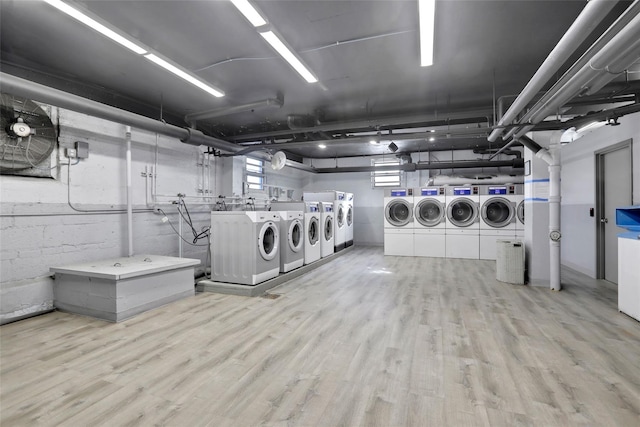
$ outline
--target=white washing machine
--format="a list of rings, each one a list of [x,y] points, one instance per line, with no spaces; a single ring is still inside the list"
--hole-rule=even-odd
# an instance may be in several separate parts
[[[495,260],[497,248],[496,243],[499,240],[510,240],[515,237],[516,229],[516,204],[515,185],[481,185],[480,190],[480,259]]]
[[[445,187],[425,187],[414,189],[414,256],[443,258],[446,257],[446,241],[445,228],[446,226]]]
[[[300,267],[304,265],[304,213],[300,211],[279,211],[280,219],[280,272],[285,273]]]
[[[386,189],[383,202],[384,210],[384,255],[403,256],[414,256],[414,231],[413,204],[414,200],[413,193],[413,189]]]
[[[334,205],[334,251],[337,252],[344,249],[346,240],[346,192],[338,191],[330,190],[332,191],[312,192],[307,192],[303,193],[303,198],[305,201],[328,202],[332,202]]]
[[[255,285],[278,276],[280,272],[279,229],[280,216],[277,212],[261,211],[213,211],[211,215],[211,234],[212,280],[216,281],[247,285]]]
[[[309,264],[318,260],[321,258],[321,240],[320,209],[317,202],[272,202],[271,207],[272,211],[296,211],[303,212],[304,216],[304,265]]]
[[[524,190],[524,184],[516,184],[515,186],[516,214],[516,220],[515,224],[516,238],[518,240],[524,241],[525,235],[525,213]]]
[[[346,236],[345,247],[353,246],[354,232],[353,233],[354,228],[353,222],[354,216],[354,193],[345,193],[346,197]]]
[[[447,218],[445,232],[445,249],[447,258],[479,259],[480,245],[480,230],[479,223],[480,219],[479,208],[479,186],[452,186],[447,188],[445,202],[446,200]]]
[[[333,210],[334,204],[331,202],[319,202],[321,214],[320,216],[321,242],[321,257],[325,257],[334,254],[334,214]]]

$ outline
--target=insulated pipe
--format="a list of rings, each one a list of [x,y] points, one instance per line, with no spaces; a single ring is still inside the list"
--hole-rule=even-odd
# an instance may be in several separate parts
[[[494,142],[502,135],[504,126],[513,122],[519,114],[557,71],[571,54],[576,50],[593,31],[601,21],[618,1],[602,0],[590,0],[583,10],[546,59],[508,110],[501,118],[498,124],[499,128],[494,129],[489,137],[489,141]]]
[[[132,180],[132,175],[131,171],[132,167],[131,144],[131,126],[125,126],[126,150],[126,167],[127,195],[127,220],[128,242],[128,256],[131,257],[134,255],[133,248],[133,223]]]
[[[561,166],[561,155],[560,144],[561,132],[556,132],[551,139],[548,154],[550,156],[549,171],[549,178],[550,182],[549,191],[549,236],[550,258],[550,290],[561,291],[561,245],[560,241],[561,237]]]
[[[258,108],[274,106],[275,107],[282,107],[283,103],[282,99],[272,98],[224,108],[212,109],[194,113],[188,114],[184,118],[187,123],[191,125],[194,122],[200,120],[226,116],[229,115],[242,112],[251,111]]]
[[[195,130],[176,126],[100,103],[56,89],[20,78],[0,71],[0,81],[2,81],[2,91],[47,103],[60,107],[118,123],[179,139],[184,143],[195,145],[205,145],[219,150],[234,152],[243,148],[233,143],[205,135]],[[297,169],[313,172],[315,170],[303,164],[288,160],[286,165]],[[269,160],[269,155],[260,153],[255,156],[264,160]]]
[[[496,167],[503,167],[524,168],[524,159],[514,159],[505,161],[468,161],[422,164],[409,163],[401,165],[375,166],[356,166],[325,168],[316,168],[317,173],[335,173],[358,172],[391,171],[399,170],[412,172],[418,170],[445,169],[479,168]]]

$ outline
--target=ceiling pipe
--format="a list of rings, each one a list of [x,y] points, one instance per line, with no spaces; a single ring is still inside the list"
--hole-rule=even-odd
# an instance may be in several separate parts
[[[518,123],[537,123],[531,118],[544,108],[547,115],[555,113],[562,104],[558,104],[563,98],[565,103],[577,95],[585,94],[580,92],[582,87],[595,77],[599,72],[591,69],[590,62],[597,56],[614,56],[619,59],[618,52],[625,51],[628,45],[635,44],[633,40],[629,40],[629,26],[640,18],[640,0],[636,0],[570,68],[536,104],[520,119]],[[516,128],[511,129],[503,138],[508,139],[515,135],[520,136],[525,134],[532,129],[532,125],[526,125],[520,129]],[[623,36],[627,41],[627,46],[618,46],[618,44]],[[575,76],[580,72],[582,80],[576,80]],[[560,98],[557,94],[562,89],[564,97]],[[554,104],[550,103],[551,97],[555,97]],[[567,98],[567,88],[571,89],[570,93]],[[574,90],[576,85],[580,86],[579,90]],[[616,76],[612,76],[611,80]]]
[[[199,120],[209,119],[213,118],[226,116],[247,111],[252,111],[255,109],[267,107],[282,107],[284,103],[283,99],[275,98],[271,98],[262,100],[235,106],[213,109],[206,110],[185,115],[184,120],[191,126]]]
[[[242,147],[230,142],[205,135],[201,132],[194,129],[179,127],[104,104],[20,78],[0,71],[0,79],[2,83],[2,91],[53,105],[99,118],[179,139],[181,142],[192,145],[203,145],[223,151],[234,152],[244,149]],[[286,165],[293,168],[314,173],[314,169],[304,164],[287,160]],[[256,157],[267,161],[271,159],[267,153],[256,153]]]
[[[590,0],[583,10],[549,55],[511,106],[501,118],[498,124],[498,128],[494,129],[489,137],[489,141],[494,142],[502,135],[504,126],[513,122],[521,111],[523,111],[535,96],[558,70],[566,60],[586,39],[613,8],[618,1],[602,0]]]
[[[409,124],[435,126],[431,123],[435,122],[439,125],[456,124],[464,124],[469,123],[476,124],[480,122],[484,123],[488,121],[487,117],[493,114],[491,109],[476,109],[472,110],[459,110],[446,112],[397,117],[386,117],[347,122],[329,122],[314,126],[295,129],[289,129],[241,135],[230,136],[229,140],[235,142],[247,142],[258,141],[268,138],[283,136],[287,136],[295,133],[343,131],[344,129],[367,131],[378,129],[384,130],[388,128],[393,128],[400,125],[404,126]]]
[[[480,168],[501,167],[524,168],[524,159],[512,159],[514,160],[496,161],[468,161],[427,163],[409,163],[401,165],[375,166],[353,166],[326,168],[316,168],[316,173],[338,173],[361,172],[388,171],[401,170],[407,172],[412,172],[418,170],[445,169]]]

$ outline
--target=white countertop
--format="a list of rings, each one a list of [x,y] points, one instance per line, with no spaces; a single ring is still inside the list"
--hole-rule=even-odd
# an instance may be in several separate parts
[[[159,272],[172,270],[195,266],[200,264],[200,260],[196,259],[171,257],[156,255],[137,255],[130,257],[123,257],[63,266],[57,267],[50,267],[50,272],[116,280],[120,280]]]

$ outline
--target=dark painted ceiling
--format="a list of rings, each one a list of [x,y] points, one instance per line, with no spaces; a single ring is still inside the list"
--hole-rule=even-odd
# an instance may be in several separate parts
[[[269,98],[283,97],[283,107],[265,107],[196,122],[199,129],[207,134],[234,142],[305,140],[333,138],[364,131],[375,132],[384,121],[380,118],[425,116],[425,124],[450,118],[449,111],[470,110],[469,117],[480,117],[475,125],[461,125],[462,129],[492,125],[496,98],[520,92],[583,8],[587,1],[438,1],[436,6],[435,65],[420,68],[416,1],[258,1],[254,2],[319,78],[320,84],[308,84],[282,60],[229,1],[88,1],[78,4],[226,92],[225,98],[215,98],[181,80],[40,1],[2,0],[0,14],[2,71],[148,116],[186,127],[185,114],[236,106]],[[372,154],[387,148],[364,143],[342,144],[323,150],[312,144],[289,150],[293,154],[311,157],[327,157]],[[401,152],[446,148],[454,144],[473,147],[479,139],[486,142],[482,132],[456,141],[419,138],[400,143]],[[289,129],[288,116],[295,125],[322,125],[365,120],[369,127],[355,127],[347,124],[329,132],[271,136],[275,130]],[[601,25],[603,30],[626,6],[620,5]],[[585,44],[584,49],[600,34],[599,30]]]

